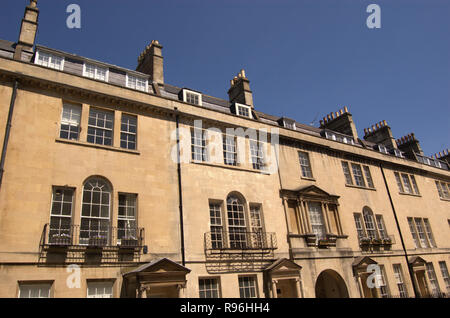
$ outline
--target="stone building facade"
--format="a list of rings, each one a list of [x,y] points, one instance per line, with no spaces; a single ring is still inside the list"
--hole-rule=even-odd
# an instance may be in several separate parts
[[[163,47],[158,41],[152,41],[139,57],[136,71],[34,44],[40,11],[35,0],[26,7],[18,43],[0,40],[0,139],[3,144],[0,171],[0,297],[361,297],[445,297],[450,291],[448,268],[450,260],[450,179],[448,150],[430,158],[424,154],[414,133],[395,140],[386,120],[364,130],[364,136],[359,137],[349,109],[345,107],[324,117],[319,127],[304,125],[291,118],[272,116],[258,111],[254,103],[249,80],[242,69],[231,81],[227,100],[209,96],[195,89],[177,87],[164,82]]]

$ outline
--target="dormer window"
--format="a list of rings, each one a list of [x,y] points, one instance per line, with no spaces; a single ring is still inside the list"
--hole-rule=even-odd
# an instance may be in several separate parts
[[[235,103],[235,110],[236,114],[240,116],[249,118],[253,118],[252,116],[251,107],[249,106],[237,103]]]
[[[325,133],[325,137],[328,139],[330,139],[336,141],[337,141],[336,135],[332,133],[326,131]]]
[[[55,55],[50,53],[39,51],[36,52],[35,64],[54,69],[62,71],[64,67],[64,57]]]
[[[397,149],[393,149],[393,152],[395,156],[401,158],[405,158],[403,152]]]
[[[377,145],[377,147],[378,151],[382,153],[389,154],[388,150],[387,149],[384,145]]]
[[[83,76],[103,81],[108,81],[109,70],[107,68],[92,64],[86,63],[85,62],[83,69]]]
[[[189,90],[183,89],[183,100],[184,102],[200,106],[202,105],[202,96],[200,93],[191,91]]]
[[[130,88],[141,91],[146,92],[148,91],[148,81],[146,78],[134,76],[134,75],[127,74],[126,81],[126,85],[129,89]]]
[[[295,122],[294,120],[282,117],[278,121],[279,124],[285,128],[295,130],[296,128]]]

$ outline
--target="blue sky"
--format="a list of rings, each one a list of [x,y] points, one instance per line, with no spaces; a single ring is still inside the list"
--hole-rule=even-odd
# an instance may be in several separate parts
[[[198,90],[206,94],[226,99],[230,80],[243,67],[252,85],[255,109],[271,114],[290,117],[307,124],[320,118],[347,105],[352,114],[361,139],[365,128],[386,119],[396,138],[414,132],[426,154],[430,155],[450,147],[450,1],[446,0],[249,0],[169,0],[162,1],[114,0],[39,0],[40,15],[37,43],[42,45],[129,68],[135,69],[138,55],[151,40],[156,39],[164,46],[163,53],[165,60],[165,82]],[[17,40],[24,9],[29,0],[3,0],[0,13],[0,38],[13,41]],[[81,30],[67,29],[66,24],[66,7],[72,3],[80,5],[82,15]],[[368,29],[366,7],[374,2],[381,7],[381,29]]]

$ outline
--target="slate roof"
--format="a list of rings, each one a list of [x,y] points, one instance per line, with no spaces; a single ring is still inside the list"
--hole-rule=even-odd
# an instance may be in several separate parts
[[[15,48],[15,42],[13,42],[5,40],[0,39],[0,50],[8,51],[9,52],[13,52],[14,54]]]

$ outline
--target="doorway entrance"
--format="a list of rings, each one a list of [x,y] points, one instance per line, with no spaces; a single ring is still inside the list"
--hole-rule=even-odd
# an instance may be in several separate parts
[[[347,288],[345,282],[341,276],[334,270],[329,269],[320,273],[316,281],[315,290],[317,298],[348,298],[349,296]]]

